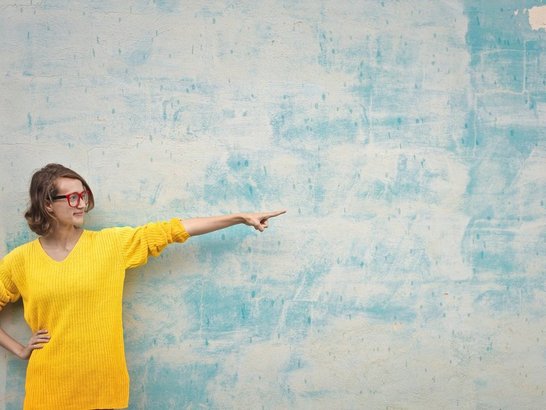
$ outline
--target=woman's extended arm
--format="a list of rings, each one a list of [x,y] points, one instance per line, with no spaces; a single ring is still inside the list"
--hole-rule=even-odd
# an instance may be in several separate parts
[[[243,223],[253,227],[261,232],[263,232],[268,226],[268,219],[284,214],[287,211],[283,211],[252,213],[243,213],[220,216],[193,218],[183,220],[184,227],[190,236],[194,236],[204,234],[229,227],[234,225]]]
[[[39,330],[33,334],[26,346],[22,345],[5,332],[1,327],[0,329],[0,345],[20,358],[20,359],[27,360],[29,359],[33,350],[43,348],[43,344],[48,342],[50,338],[46,330]]]

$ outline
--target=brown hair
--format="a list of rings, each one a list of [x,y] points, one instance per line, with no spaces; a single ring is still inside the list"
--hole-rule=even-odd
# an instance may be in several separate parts
[[[57,179],[62,177],[76,179],[80,181],[89,193],[88,205],[85,210],[87,212],[94,208],[94,198],[91,189],[85,180],[76,172],[59,164],[49,164],[34,173],[32,177],[29,191],[30,197],[30,204],[24,215],[31,230],[39,235],[46,235],[52,228],[52,223],[55,218],[47,209],[46,205],[54,200],[51,199],[58,194],[57,188],[54,183]]]

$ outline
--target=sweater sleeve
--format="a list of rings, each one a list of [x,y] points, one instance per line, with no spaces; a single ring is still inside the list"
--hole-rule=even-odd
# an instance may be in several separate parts
[[[174,218],[167,222],[161,222],[149,223],[139,227],[133,228],[128,227],[119,229],[121,241],[122,255],[124,259],[126,269],[133,268],[145,264],[149,256],[158,256],[166,246],[174,242],[184,242],[190,237],[180,219]]]
[[[8,303],[17,301],[19,299],[20,295],[19,291],[12,280],[10,272],[7,265],[4,260],[0,260],[0,311]]]

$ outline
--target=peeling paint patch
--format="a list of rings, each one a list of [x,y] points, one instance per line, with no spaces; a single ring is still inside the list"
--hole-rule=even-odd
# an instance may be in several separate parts
[[[529,24],[533,30],[539,30],[541,29],[546,30],[546,6],[536,6],[529,9]]]

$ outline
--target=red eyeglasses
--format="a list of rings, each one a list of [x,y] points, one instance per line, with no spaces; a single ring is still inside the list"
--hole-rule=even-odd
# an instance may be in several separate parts
[[[89,200],[90,192],[86,190],[83,191],[79,193],[77,192],[70,193],[65,195],[60,195],[52,197],[52,200],[55,200],[66,199],[69,206],[75,208],[79,207],[81,201],[83,200],[87,206]]]

